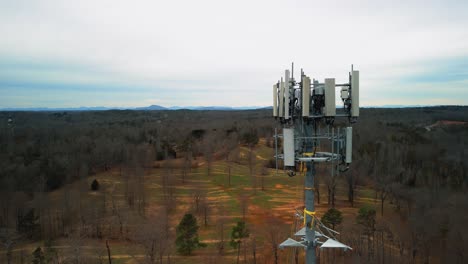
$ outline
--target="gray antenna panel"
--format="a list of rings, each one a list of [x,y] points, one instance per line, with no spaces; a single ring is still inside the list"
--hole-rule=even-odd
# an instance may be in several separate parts
[[[278,116],[278,97],[277,84],[274,84],[273,87],[273,116],[276,117]]]
[[[289,82],[290,74],[289,70],[285,70],[285,77],[284,88],[285,86],[284,93],[285,106],[284,109],[284,117],[285,119],[289,119],[290,118],[289,109],[290,99],[289,101],[290,95],[290,84]]]
[[[345,129],[346,135],[346,160],[345,160],[348,164],[352,162],[352,127],[346,127],[346,131]]]
[[[336,114],[335,90],[335,79],[333,78],[328,78],[326,79],[325,80],[325,100],[324,115],[329,117],[331,116],[335,116]]]
[[[308,117],[310,112],[310,86],[311,82],[310,78],[304,75],[302,81],[302,106],[303,104],[302,112],[302,116],[304,117]]]
[[[351,80],[351,116],[354,117],[358,117],[359,115],[359,71],[352,71]]]
[[[283,78],[281,78],[280,87],[279,104],[279,117],[283,117],[284,115],[284,85]]]
[[[283,128],[283,137],[284,143],[283,141],[284,157],[284,165],[287,166],[295,166],[295,156],[294,135],[294,129],[292,128]]]

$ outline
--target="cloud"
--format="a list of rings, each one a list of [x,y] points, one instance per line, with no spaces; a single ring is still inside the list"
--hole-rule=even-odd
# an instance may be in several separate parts
[[[28,90],[55,94],[47,104],[74,104],[65,106],[120,104],[140,106],[147,104],[150,97],[164,105],[271,105],[271,84],[278,80],[291,61],[295,61],[297,75],[301,67],[313,78],[336,77],[338,82],[346,81],[351,62],[361,71],[362,104],[373,105],[378,101],[387,104],[390,97],[392,101],[412,101],[416,104],[425,104],[430,99],[415,92],[411,99],[404,93],[397,96],[391,92],[397,86],[418,91],[412,83],[424,81],[426,86],[436,87],[438,83],[447,82],[461,87],[465,78],[464,65],[454,61],[468,56],[468,34],[465,29],[468,25],[468,5],[462,1],[332,1],[140,1],[30,1],[0,1],[0,52],[0,92],[8,91],[12,96],[10,101],[2,100],[0,106],[13,106],[29,102],[30,106],[49,106],[26,96],[19,97],[15,95]],[[447,97],[447,102],[458,102],[458,96]],[[89,97],[95,94],[102,94],[101,101]],[[432,79],[432,72],[439,72],[437,79]],[[65,99],[72,93],[74,100]],[[434,62],[442,68],[434,68]]]
[[[448,86],[452,83],[456,83],[462,81],[468,81],[468,56],[462,56],[464,57],[447,58],[436,60],[425,60],[419,63],[427,66],[419,73],[404,77],[401,78],[401,82],[406,83],[418,83],[433,84],[439,86],[441,85]]]

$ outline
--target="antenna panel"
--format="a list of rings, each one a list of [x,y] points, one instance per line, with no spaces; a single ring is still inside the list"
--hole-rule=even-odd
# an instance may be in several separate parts
[[[310,78],[304,75],[302,81],[302,116],[304,117],[308,117],[310,112],[310,85],[311,81]]]
[[[314,95],[322,95],[324,94],[324,90],[323,86],[320,86],[318,81],[316,80],[314,80]]]
[[[352,161],[352,127],[346,127],[345,134],[346,132],[346,155],[345,159],[346,163],[351,163]]]
[[[352,71],[351,80],[351,116],[354,117],[358,117],[359,115],[359,71]]]
[[[295,162],[294,137],[294,129],[292,128],[283,128],[283,136],[284,164],[286,166],[295,166]]]
[[[278,97],[277,84],[274,84],[273,87],[273,116],[276,117],[278,116]]]
[[[349,98],[349,94],[348,89],[347,87],[342,87],[341,92],[341,99],[344,100],[348,99]]]
[[[284,95],[285,105],[284,110],[285,110],[284,114],[284,118],[287,119],[291,118],[290,117],[289,113],[290,97],[290,91],[289,74],[289,70],[286,70],[285,73],[285,77],[284,88],[285,86]]]
[[[329,78],[325,79],[325,100],[324,115],[327,116],[335,116],[336,114],[335,90],[335,79],[333,78]]]
[[[284,115],[284,83],[282,78],[281,77],[280,87],[279,104],[279,117],[283,117]]]

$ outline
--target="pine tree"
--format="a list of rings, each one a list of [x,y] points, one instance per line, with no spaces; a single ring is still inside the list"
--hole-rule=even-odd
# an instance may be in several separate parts
[[[322,217],[321,219],[322,223],[329,227],[333,229],[335,229],[335,226],[341,224],[341,223],[343,219],[341,211],[338,210],[334,208],[330,208]]]
[[[356,218],[357,223],[363,226],[364,228],[364,232],[367,237],[368,253],[368,258],[370,258],[373,254],[373,244],[371,244],[374,239],[372,239],[374,235],[375,231],[376,217],[376,213],[375,209],[367,207],[361,207]]]
[[[199,226],[197,225],[197,221],[195,217],[191,214],[185,214],[183,218],[179,224],[176,229],[176,236],[177,234],[176,240],[177,252],[183,255],[190,255],[194,249],[207,246],[204,244],[199,242],[198,233]]]
[[[41,248],[42,247],[37,247],[35,251],[33,253],[33,258],[32,263],[35,264],[45,264],[45,257],[43,252]]]
[[[357,223],[363,226],[367,235],[372,235],[375,231],[376,217],[376,213],[375,209],[366,207],[361,207],[356,218]]]
[[[240,247],[241,243],[243,239],[248,237],[249,235],[249,231],[246,227],[245,222],[241,221],[237,222],[237,225],[232,228],[230,245],[234,248],[236,248],[238,252],[237,257],[237,263],[239,263]]]
[[[92,191],[96,191],[99,190],[99,182],[95,179],[94,179],[91,185],[91,189]]]

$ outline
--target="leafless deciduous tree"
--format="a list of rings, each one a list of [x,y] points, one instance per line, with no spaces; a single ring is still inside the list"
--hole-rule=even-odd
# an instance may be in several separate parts
[[[191,144],[186,151],[185,151],[183,160],[182,171],[182,183],[184,184],[187,178],[190,174],[192,167],[192,162],[193,156],[191,146]]]
[[[83,251],[83,248],[85,244],[85,240],[86,236],[84,230],[81,230],[81,228],[76,228],[72,233],[68,235],[67,239],[67,243],[69,247],[70,251],[70,256],[69,254],[65,260],[65,261],[70,263],[77,264],[88,263],[89,261]]]
[[[208,223],[208,220],[211,209],[211,205],[206,194],[206,191],[199,184],[195,184],[194,188],[192,192],[193,204],[193,210],[195,214],[196,214],[203,219],[204,226],[207,227]]]
[[[106,250],[108,259],[108,263],[111,264],[112,264],[112,261],[111,252],[108,240],[106,238]]]
[[[268,245],[271,250],[272,255],[274,259],[268,262],[278,264],[280,260],[279,259],[279,249],[278,247],[280,243],[284,240],[285,235],[284,228],[284,224],[278,219],[271,216],[265,220],[264,230],[263,231]]]
[[[247,155],[247,162],[249,170],[249,175],[251,179],[252,184],[252,188],[254,192],[254,195],[256,195],[257,189],[257,178],[255,170],[256,162],[256,154],[254,150],[252,145],[251,147],[249,147]]]
[[[210,177],[212,173],[212,166],[214,159],[215,144],[214,139],[214,135],[213,134],[209,134],[204,137],[202,144],[203,155],[206,163],[206,167],[207,175],[208,176]]]
[[[243,221],[245,222],[246,215],[248,211],[250,197],[246,194],[244,193],[239,196],[239,199]]]
[[[127,213],[124,207],[120,204],[118,202],[116,199],[115,190],[115,185],[112,189],[111,193],[111,197],[112,211],[113,220],[116,221],[119,228],[119,237],[123,237],[124,235],[124,228],[126,225],[127,217]],[[112,236],[112,231],[110,230],[108,235]],[[114,225],[109,225],[109,230],[110,228]]]
[[[216,228],[218,237],[218,241],[216,244],[218,255],[223,255],[224,253],[225,248],[226,244],[225,237],[226,223],[227,221],[225,215],[226,211],[225,211],[224,207],[219,205],[217,208],[217,215]]]
[[[375,187],[380,203],[381,210],[381,214],[383,217],[384,209],[384,203],[388,197],[391,192],[391,183],[396,179],[398,174],[402,172],[402,168],[400,158],[395,154],[400,152],[397,146],[391,146],[387,144],[383,144],[378,150],[375,160],[374,169]]]
[[[252,263],[255,264],[257,263],[257,239],[255,235],[251,233],[249,240],[249,243],[251,247],[252,257]]]
[[[173,210],[174,210],[176,202],[175,191],[175,179],[173,173],[174,168],[170,160],[166,160],[163,164],[163,174],[161,175],[162,197],[163,205],[166,210],[168,215]]]
[[[352,207],[354,207],[354,203],[356,196],[356,191],[357,183],[358,183],[360,179],[360,175],[362,172],[358,169],[363,166],[359,164],[364,164],[363,158],[359,159],[359,160],[354,162],[353,166],[350,166],[349,171],[345,172],[348,190],[348,200]]]
[[[228,185],[230,188],[231,184],[231,175],[233,164],[236,160],[237,159],[238,161],[239,152],[238,139],[236,134],[231,133],[224,141],[225,157],[226,167],[226,171],[228,178]]]
[[[17,242],[21,237],[13,228],[0,228],[0,242],[5,251],[4,250],[5,254],[6,263],[10,264],[12,260],[13,250],[14,247]]]
[[[143,247],[144,251],[144,263],[153,264],[158,262],[163,264],[163,259],[166,254],[168,254],[171,247],[171,239],[168,232],[165,227],[165,219],[166,215],[164,211],[161,211],[157,216],[145,220],[136,227],[133,233],[133,240]]]
[[[194,190],[193,188],[192,193],[194,212],[197,214],[199,214],[201,210],[201,205],[202,201],[207,198],[205,198],[206,194],[205,192],[199,184],[194,184]]]
[[[325,181],[327,185],[328,197],[328,205],[334,208],[335,206],[335,202],[336,190],[338,178],[339,171],[337,166],[335,164],[331,164],[330,168],[327,168],[331,170],[332,171],[325,171],[323,175],[325,175]]]
[[[269,173],[268,166],[265,162],[262,166],[261,171],[261,190],[264,191],[265,191],[265,177],[268,176]]]

